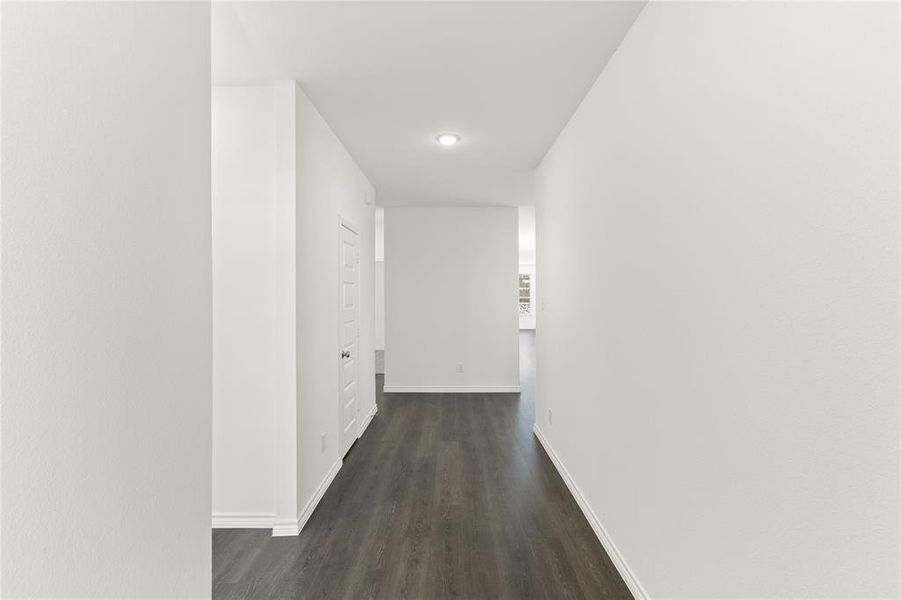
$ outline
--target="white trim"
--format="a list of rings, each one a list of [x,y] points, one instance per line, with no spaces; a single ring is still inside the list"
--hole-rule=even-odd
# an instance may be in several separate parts
[[[212,516],[212,529],[246,528],[255,529],[265,529],[273,527],[275,520],[275,515],[271,513],[214,513]]]
[[[407,386],[385,385],[383,391],[386,393],[521,393],[521,386],[517,385],[503,386]]]
[[[304,527],[342,466],[343,461],[339,458],[332,466],[314,493],[301,512],[295,521],[288,520],[274,523],[272,529],[272,537],[291,536],[297,536]]]
[[[272,530],[272,537],[293,536],[298,536],[300,531],[298,527],[297,520],[277,521],[273,523]]]
[[[568,471],[536,423],[533,427],[534,433],[564,481],[620,575],[636,600],[649,600],[650,597],[626,562],[624,557],[618,549]]]
[[[377,403],[375,404],[372,409],[365,418],[361,424],[359,430],[358,439],[362,436],[377,413],[378,409]]]
[[[343,464],[343,461],[340,457],[332,466],[310,499],[305,506],[298,518],[298,531],[302,530],[325,493],[330,486]]]

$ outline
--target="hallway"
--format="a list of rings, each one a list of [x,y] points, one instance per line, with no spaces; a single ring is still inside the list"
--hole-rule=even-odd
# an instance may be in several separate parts
[[[400,600],[901,599],[901,1],[712,2],[590,1],[363,2],[218,0],[49,2],[0,0],[0,598]]]
[[[213,598],[244,598],[631,598],[629,593],[556,470],[533,435],[535,332],[520,332],[522,394],[383,394],[383,376],[378,376],[378,415],[350,452],[343,467],[299,537],[272,537],[269,530],[213,530]]]

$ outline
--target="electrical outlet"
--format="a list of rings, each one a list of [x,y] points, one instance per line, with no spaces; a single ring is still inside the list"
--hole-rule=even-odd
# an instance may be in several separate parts
[[[551,409],[548,409],[548,422],[550,426],[553,422],[553,414]]]
[[[325,452],[325,451],[327,447],[327,434],[323,433],[321,436],[321,452]]]
[[[458,363],[457,366],[457,373],[463,374],[462,373],[464,372],[464,368],[463,363]]]

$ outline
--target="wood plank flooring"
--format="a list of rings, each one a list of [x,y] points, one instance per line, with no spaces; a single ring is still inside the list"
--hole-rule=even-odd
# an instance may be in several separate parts
[[[379,413],[346,458],[346,462],[299,537],[272,538],[270,530],[213,530],[213,598],[391,599],[515,599],[538,598],[632,599],[630,594],[556,470],[533,435],[534,332],[521,333],[522,394],[383,394],[381,375],[377,381]]]

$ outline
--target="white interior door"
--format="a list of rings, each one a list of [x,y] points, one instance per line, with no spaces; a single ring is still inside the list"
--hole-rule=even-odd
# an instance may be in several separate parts
[[[357,437],[358,429],[358,360],[359,336],[359,235],[342,222],[340,229],[341,242],[340,247],[340,367],[339,448],[342,456],[347,452]]]

